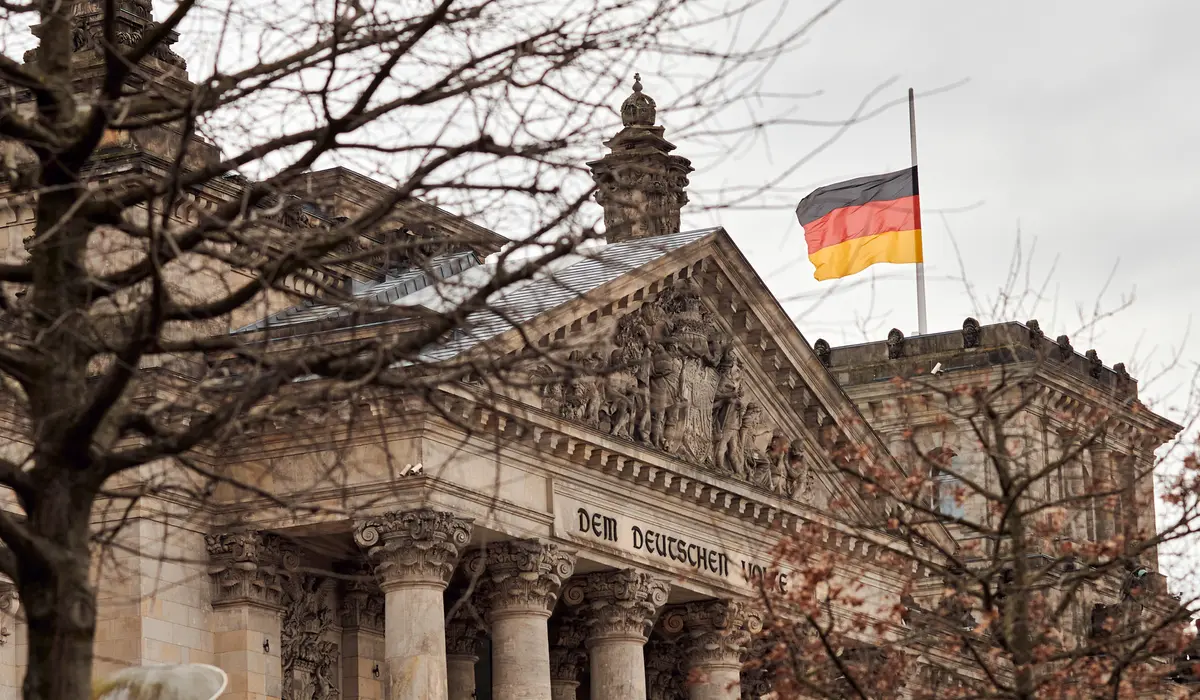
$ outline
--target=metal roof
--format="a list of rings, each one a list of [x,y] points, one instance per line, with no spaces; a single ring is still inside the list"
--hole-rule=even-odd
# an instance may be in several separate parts
[[[427,348],[420,359],[427,362],[446,360],[487,340],[519,326],[548,311],[585,295],[603,285],[722,229],[715,227],[606,245],[574,253],[549,264],[531,278],[508,286],[489,296],[487,308],[473,313],[447,338]],[[335,319],[368,310],[389,307],[417,307],[433,313],[445,313],[453,309],[496,275],[498,262],[480,265],[472,252],[436,257],[425,268],[408,270],[381,282],[369,284],[352,292],[354,300],[343,305],[308,303],[285,310],[232,332],[242,333]],[[512,269],[524,264],[528,260],[510,259],[505,264]]]
[[[420,359],[427,361],[437,361],[449,359],[480,343],[519,326],[548,311],[585,295],[601,286],[662,257],[671,252],[719,231],[719,227],[610,244],[582,254],[571,264],[559,269],[553,269],[522,284],[512,285],[489,298],[488,308],[471,314],[450,339],[428,348]]]
[[[364,283],[356,281],[351,291],[352,301],[341,304],[330,304],[308,301],[277,313],[231,332],[235,334],[251,332],[334,319],[367,309],[378,308],[394,303],[402,298],[429,286],[434,282],[455,276],[469,268],[478,266],[479,260],[474,252],[468,251],[433,257],[425,267],[400,270],[378,282]]]

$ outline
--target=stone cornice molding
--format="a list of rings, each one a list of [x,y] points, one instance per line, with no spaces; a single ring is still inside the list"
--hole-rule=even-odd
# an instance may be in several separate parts
[[[444,588],[449,581],[460,553],[470,540],[471,520],[457,517],[450,513],[428,509],[420,509],[403,512],[387,512],[359,524],[354,533],[355,542],[368,553],[384,591],[412,586]]]
[[[690,667],[728,666],[740,667],[742,658],[753,636],[763,630],[762,613],[754,609],[746,601],[705,601],[673,606],[663,611],[661,626],[667,634],[683,634],[686,664]]]
[[[209,573],[212,584],[212,606],[217,607],[236,605],[251,605],[270,609],[281,614],[285,604],[285,585],[298,566],[299,559],[295,551],[277,536],[255,531],[214,533],[204,536],[210,560]]]
[[[455,418],[457,425],[472,425],[481,432],[497,436],[515,448],[525,448],[542,455],[548,454],[576,467],[596,471],[631,485],[643,487],[664,495],[779,534],[798,532],[803,525],[816,525],[825,532],[823,544],[866,565],[882,566],[881,557],[891,549],[890,538],[884,533],[859,529],[833,519],[802,504],[758,492],[751,486],[696,467],[653,450],[611,437],[582,425],[567,422],[517,401],[498,396],[478,397],[458,387],[445,389],[444,410]],[[897,553],[904,555],[903,543],[899,543]]]
[[[555,544],[533,540],[512,540],[487,545],[486,563],[481,582],[481,595],[489,621],[511,614],[527,615],[532,613],[549,617],[557,600],[561,584],[571,577],[575,564],[575,556]]]
[[[667,600],[670,590],[670,582],[631,568],[590,574],[573,579],[564,589],[563,598],[569,606],[581,606],[579,614],[586,620],[589,630],[586,643],[588,647],[610,641],[633,641],[644,643],[650,634],[655,617]]]

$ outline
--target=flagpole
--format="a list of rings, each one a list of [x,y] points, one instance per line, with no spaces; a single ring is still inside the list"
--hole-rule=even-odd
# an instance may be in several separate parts
[[[926,299],[925,288],[925,274],[923,258],[923,248],[918,178],[917,166],[918,162],[917,151],[914,90],[910,87],[908,91],[910,134],[911,163],[914,171],[913,176],[913,184],[914,192],[918,195],[914,213],[914,220],[916,231],[916,248],[918,261],[916,265],[916,275],[918,318],[918,335],[925,335],[927,331]]]

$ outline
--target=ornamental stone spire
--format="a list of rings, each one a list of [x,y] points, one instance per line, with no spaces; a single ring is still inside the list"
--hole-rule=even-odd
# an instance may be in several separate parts
[[[656,102],[644,93],[639,74],[635,74],[632,94],[623,103],[621,109],[623,128],[604,144],[611,151],[599,160],[588,163],[597,186],[596,201],[603,207],[607,240],[611,243],[676,233],[680,231],[680,210],[687,201],[688,174],[693,170],[688,159],[670,154],[676,147],[664,138],[664,127],[656,124]]]

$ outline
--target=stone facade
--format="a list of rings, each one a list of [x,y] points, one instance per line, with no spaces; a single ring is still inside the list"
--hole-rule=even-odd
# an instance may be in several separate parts
[[[1096,387],[1112,405],[1137,394],[1129,375],[1036,334],[1034,324],[964,325],[963,331],[906,340],[897,330],[883,343],[844,349],[806,342],[722,229],[680,232],[690,163],[674,151],[639,80],[621,110],[623,127],[592,167],[609,235],[610,274],[586,295],[540,310],[523,326],[486,339],[500,352],[539,350],[506,392],[489,392],[477,381],[454,382],[433,390],[436,401],[364,392],[372,419],[357,426],[339,483],[322,482],[320,465],[340,428],[341,405],[297,415],[227,445],[214,465],[253,483],[267,483],[297,506],[285,514],[225,489],[201,516],[175,503],[137,512],[121,547],[99,559],[98,675],[130,663],[216,663],[231,677],[227,696],[238,700],[523,699],[601,700],[758,698],[770,691],[765,673],[743,675],[741,667],[763,622],[753,603],[760,590],[786,591],[788,574],[772,565],[772,543],[803,526],[820,526],[873,611],[899,605],[907,574],[885,556],[896,543],[883,532],[855,529],[856,518],[878,508],[836,478],[849,459],[893,465],[904,425],[884,408],[908,396],[885,379],[942,363],[986,380],[998,368],[1046,357],[1066,372],[1046,373],[1052,401],[1080,401],[1078,386]],[[315,173],[271,226],[324,226],[384,195],[384,186],[341,169]],[[1124,460],[1145,461],[1169,423],[1145,411],[1088,454],[1090,469],[1114,475]],[[363,247],[422,225],[427,236],[449,228],[474,243],[458,253],[494,251],[500,237],[416,203],[380,230],[364,234]],[[1117,513],[1080,514],[1080,537],[1123,531],[1136,539],[1154,524],[1152,494],[1140,487],[1124,495]],[[25,641],[17,607],[0,583],[0,699],[14,697]],[[331,317],[310,327],[242,328],[248,341],[272,342],[289,333],[321,329],[332,342],[363,332]],[[382,280],[390,260],[367,257],[337,270],[341,282]],[[20,258],[30,203],[9,201],[8,252]],[[189,195],[189,206],[237,196],[237,179]],[[1044,410],[1028,423],[1051,442],[1069,438]],[[174,80],[185,80],[182,63],[168,50],[153,65]],[[284,313],[293,300],[270,297],[254,308],[262,315]],[[92,46],[88,14],[77,27],[80,52]],[[918,438],[934,447],[932,411]],[[348,516],[304,515],[332,504]],[[306,211],[298,203],[317,199],[322,206]]]

